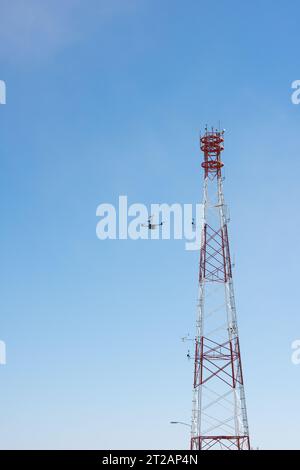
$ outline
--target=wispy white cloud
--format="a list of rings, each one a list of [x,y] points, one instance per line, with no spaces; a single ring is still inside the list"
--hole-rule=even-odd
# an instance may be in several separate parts
[[[136,4],[136,0],[92,0],[88,2],[80,0],[0,0],[1,25],[0,30],[0,59],[14,62],[22,60],[46,58],[63,48],[73,43],[81,40],[84,35],[116,15],[124,12]]]
[[[66,0],[61,2],[54,0],[52,2],[37,0],[1,0],[1,14],[2,22],[0,32],[0,57],[13,61],[28,57],[39,57],[53,52],[63,45],[67,44],[74,39],[74,32],[72,31],[71,18],[72,10],[78,2]]]

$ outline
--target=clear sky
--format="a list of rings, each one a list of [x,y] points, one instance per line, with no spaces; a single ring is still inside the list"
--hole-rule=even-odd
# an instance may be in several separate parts
[[[137,241],[127,240],[99,241],[96,236],[96,208],[101,202],[117,203],[119,195],[127,195],[130,203],[195,203],[201,201],[202,187],[198,133],[206,124],[225,127],[225,196],[231,212],[230,239],[236,263],[234,278],[252,445],[262,448],[300,448],[300,416],[299,405],[300,367],[291,363],[291,342],[300,337],[299,262],[300,255],[299,184],[299,142],[300,106],[291,104],[291,81],[300,79],[299,56],[299,1],[274,1],[128,0],[0,0],[0,79],[7,83],[7,105],[0,105],[1,209],[0,339],[7,344],[7,365],[0,367],[0,448],[188,448],[188,428],[169,425],[170,420],[191,421],[192,364],[186,360],[187,347],[179,339],[188,333],[193,335],[197,292],[198,252],[186,252],[182,240]]]

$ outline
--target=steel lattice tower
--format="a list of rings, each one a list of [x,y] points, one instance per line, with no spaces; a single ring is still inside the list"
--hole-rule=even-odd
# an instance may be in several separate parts
[[[229,221],[224,200],[222,184],[223,183],[221,153],[224,148],[223,130],[205,130],[205,134],[200,139],[200,147],[204,154],[204,159],[201,165],[204,171],[204,218],[201,236],[199,279],[199,302],[197,309],[195,348],[191,445],[191,450],[227,449],[236,450],[250,450],[250,444],[240,350],[233,284],[227,225]]]

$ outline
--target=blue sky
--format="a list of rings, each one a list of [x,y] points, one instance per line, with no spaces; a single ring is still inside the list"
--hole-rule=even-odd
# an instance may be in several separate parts
[[[101,241],[96,238],[96,208],[101,202],[117,203],[119,194],[126,194],[130,203],[195,203],[201,201],[202,187],[198,133],[206,123],[225,127],[225,196],[231,212],[230,239],[236,262],[234,276],[250,429],[253,445],[262,448],[299,448],[300,419],[299,404],[300,367],[291,363],[291,342],[300,337],[299,294],[299,170],[299,140],[300,107],[291,103],[291,82],[299,78],[299,3],[295,1],[217,1],[99,1],[1,0],[0,77],[7,85],[7,105],[0,106],[1,160],[1,258],[0,337],[7,345],[7,366],[0,366],[0,445],[1,449],[30,448],[184,448],[188,446],[188,428],[168,424],[172,420],[190,421],[191,409],[192,366],[186,359],[187,348],[179,339],[189,332],[193,336],[196,303],[198,253],[184,251],[184,241],[137,241],[125,240]]]

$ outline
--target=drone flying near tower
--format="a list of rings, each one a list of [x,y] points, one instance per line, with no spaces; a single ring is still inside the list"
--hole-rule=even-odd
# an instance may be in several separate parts
[[[204,221],[202,229],[199,275],[199,303],[197,309],[194,368],[193,399],[191,438],[191,450],[223,449],[250,450],[250,444],[240,349],[232,276],[232,267],[230,255],[227,225],[228,221],[226,206],[224,202],[221,153],[224,148],[224,131],[205,129],[205,133],[200,139],[200,147],[204,154],[202,165],[204,172]]]

